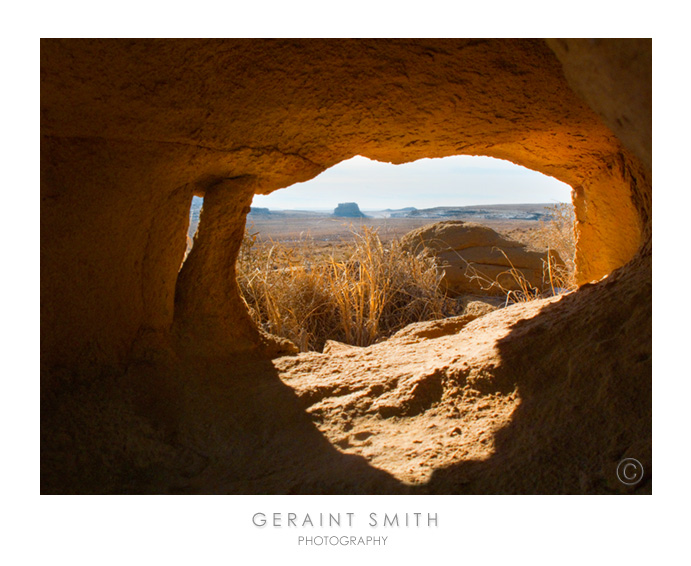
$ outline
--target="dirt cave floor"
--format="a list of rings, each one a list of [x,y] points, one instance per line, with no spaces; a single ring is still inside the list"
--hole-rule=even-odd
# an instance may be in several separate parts
[[[133,364],[122,378],[94,384],[74,385],[69,393],[42,400],[42,493],[336,494],[652,493],[651,409],[649,304],[650,283],[625,270],[595,285],[586,285],[577,292],[497,309],[470,308],[463,316],[412,324],[385,341],[363,348],[328,341],[323,353],[310,352],[270,359],[204,359],[183,353],[165,372],[155,359]],[[640,460],[647,471],[643,482],[627,487],[617,480],[616,465],[626,456]],[[610,354],[628,348],[632,355],[622,358]]]

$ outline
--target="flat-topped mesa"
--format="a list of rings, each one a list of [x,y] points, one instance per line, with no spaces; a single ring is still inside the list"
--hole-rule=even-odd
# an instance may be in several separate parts
[[[337,207],[334,209],[333,216],[339,217],[352,218],[366,218],[366,215],[363,214],[359,208],[358,204],[354,202],[350,202],[348,203],[339,203]]]

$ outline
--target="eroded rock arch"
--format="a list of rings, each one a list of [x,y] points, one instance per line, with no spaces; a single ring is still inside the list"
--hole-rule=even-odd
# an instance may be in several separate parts
[[[234,261],[252,194],[270,192],[310,178],[354,154],[395,163],[460,154],[486,155],[505,159],[555,177],[573,186],[578,226],[577,268],[581,284],[596,280],[627,264],[628,274],[649,271],[651,227],[650,104],[650,41],[453,40],[43,40],[41,48],[41,303],[43,388],[59,391],[65,378],[89,381],[108,372],[116,373],[136,359],[154,363],[181,353],[220,357],[251,350],[276,355],[282,347],[253,327],[234,286]],[[189,204],[193,194],[206,196],[198,240],[180,275]]]

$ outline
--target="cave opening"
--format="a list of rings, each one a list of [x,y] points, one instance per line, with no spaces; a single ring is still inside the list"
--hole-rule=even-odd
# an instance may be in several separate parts
[[[575,239],[571,187],[555,179],[507,161],[486,157],[464,156],[420,160],[401,165],[378,162],[359,156],[338,164],[312,180],[266,195],[254,195],[237,261],[237,283],[254,323],[265,332],[293,341],[301,351],[321,351],[338,343],[364,347],[388,338],[411,323],[484,313],[513,304],[575,290]],[[203,200],[195,196],[191,206],[188,242],[194,237]]]

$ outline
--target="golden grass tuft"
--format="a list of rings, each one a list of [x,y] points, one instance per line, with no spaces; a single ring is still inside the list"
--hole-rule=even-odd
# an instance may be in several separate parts
[[[301,351],[321,350],[328,339],[358,346],[367,346],[393,334],[410,323],[453,316],[462,313],[462,307],[458,301],[447,298],[441,283],[442,275],[431,257],[411,254],[403,250],[396,239],[384,245],[375,229],[365,227],[353,233],[354,239],[346,250],[345,259],[338,260],[333,253],[325,259],[314,261],[319,252],[309,241],[296,248],[283,244],[258,245],[255,234],[246,233],[238,263],[238,282],[255,322],[269,332],[288,338],[298,345]]]

